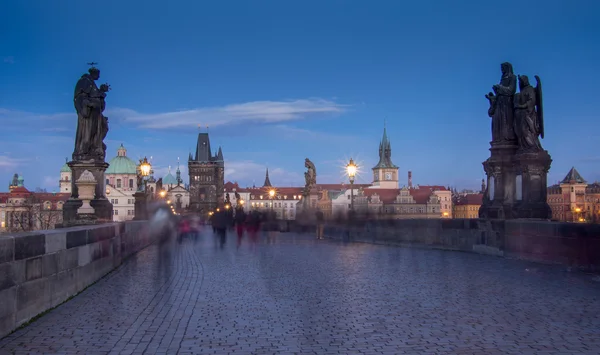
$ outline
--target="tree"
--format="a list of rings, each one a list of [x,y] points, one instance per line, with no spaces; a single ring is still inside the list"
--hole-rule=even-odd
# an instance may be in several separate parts
[[[49,204],[44,205],[44,201],[42,201],[35,194],[31,194],[23,199],[16,202],[12,205],[12,211],[8,211],[8,231],[13,232],[24,232],[36,230],[43,230],[54,229],[57,224],[62,222],[62,210],[57,209],[55,205]]]

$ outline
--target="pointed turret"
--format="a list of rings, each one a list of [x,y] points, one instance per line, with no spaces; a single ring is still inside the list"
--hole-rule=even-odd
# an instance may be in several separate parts
[[[263,186],[264,187],[272,187],[269,177],[269,174],[268,169],[267,167],[266,172],[265,180]]]
[[[561,182],[563,184],[575,183],[582,184],[587,184],[586,180],[582,178],[582,177],[579,173],[575,168],[576,167],[572,167],[572,168]]]
[[[379,161],[377,165],[372,169],[389,168],[399,168],[393,164],[391,160],[391,145],[389,140],[387,134],[386,126],[384,126],[383,136],[379,146]]]
[[[183,181],[181,177],[181,173],[179,164],[179,160],[176,172],[176,177],[177,185],[181,185]]]
[[[217,155],[217,160],[220,161],[224,161],[222,150],[220,146],[219,147]]]

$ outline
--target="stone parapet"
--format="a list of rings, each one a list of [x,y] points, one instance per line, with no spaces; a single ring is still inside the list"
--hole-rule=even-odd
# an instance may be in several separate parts
[[[77,227],[0,236],[0,336],[1,338],[39,314],[60,304],[95,282],[121,264],[124,259],[152,243],[157,236],[148,230],[146,221],[133,221],[129,222]]]
[[[440,249],[470,252],[513,258],[531,261],[557,264],[588,271],[600,271],[600,225],[594,224],[562,223],[539,220],[436,219],[421,220],[383,220],[361,221],[344,224],[327,224],[324,233],[326,238],[355,242]],[[307,228],[303,231],[314,233],[313,228]],[[291,228],[300,231],[296,226]]]

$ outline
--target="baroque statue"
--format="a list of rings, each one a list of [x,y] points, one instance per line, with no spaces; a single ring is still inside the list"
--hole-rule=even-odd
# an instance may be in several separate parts
[[[76,84],[74,95],[74,104],[78,117],[75,144],[75,148],[73,154],[73,161],[97,161],[104,162],[106,150],[106,146],[103,141],[108,132],[108,118],[103,115],[105,104],[106,93],[110,90],[109,84],[102,84],[99,89],[95,82],[100,76],[100,70],[93,66],[97,63],[89,63],[91,66],[87,74],[83,74]]]
[[[494,93],[490,92],[484,96],[489,100],[490,106],[488,110],[488,114],[492,119],[492,142],[495,143],[505,142],[509,143],[515,141],[514,120],[514,96],[516,92],[517,79],[513,71],[512,63],[504,62],[501,66],[502,75],[499,83],[492,86]]]
[[[535,89],[530,85],[529,78],[525,75],[518,75],[520,93],[515,94],[514,105],[515,131],[520,151],[529,152],[543,150],[538,137],[544,138],[544,128],[542,100],[542,89],[540,77],[536,75],[535,78],[537,83]]]
[[[307,158],[305,160],[305,166],[308,170],[304,173],[305,179],[305,186],[308,190],[316,185],[316,169],[314,164]]]

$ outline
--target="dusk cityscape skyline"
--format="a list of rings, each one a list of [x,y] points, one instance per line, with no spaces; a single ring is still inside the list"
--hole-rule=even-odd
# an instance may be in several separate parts
[[[344,13],[336,12],[336,2],[321,4],[315,12],[307,2],[302,7],[266,2],[235,6],[190,4],[185,12],[180,6],[165,23],[159,23],[164,4],[148,2],[143,10],[133,16],[134,5],[52,4],[30,8],[20,4],[9,4],[11,17],[1,20],[17,35],[2,39],[0,70],[0,118],[3,123],[0,177],[6,184],[16,172],[24,176],[28,188],[58,189],[59,169],[73,150],[76,116],[72,102],[73,80],[87,70],[86,62],[96,61],[101,72],[99,83],[107,82],[112,85],[106,112],[111,127],[106,140],[108,158],[114,157],[121,143],[127,147],[130,158],[152,157],[156,177],[164,176],[180,157],[183,178],[187,181],[187,157],[194,149],[198,132],[209,130],[213,146],[223,146],[226,181],[236,181],[242,186],[261,185],[267,166],[274,186],[302,186],[303,161],[307,156],[315,163],[320,183],[344,182],[343,164],[353,157],[362,168],[356,183],[371,183],[370,169],[378,162],[377,150],[385,121],[395,163],[400,166],[400,186],[407,184],[407,171],[412,171],[414,183],[478,189],[485,174],[481,164],[488,156],[490,121],[484,96],[498,79],[500,62],[511,61],[517,74],[540,75],[544,84],[546,137],[541,144],[553,155],[548,184],[560,181],[573,165],[589,181],[600,180],[598,147],[593,133],[597,127],[591,94],[600,76],[595,68],[600,52],[589,44],[598,25],[593,20],[595,2],[583,1],[568,5],[558,1],[519,5],[519,14],[530,14],[526,21],[512,20],[511,26],[493,25],[493,3],[457,9],[443,5],[382,3],[365,11],[364,5],[346,4]],[[75,13],[94,13],[95,20],[108,24],[92,44],[84,39],[90,34],[73,30],[88,21]],[[532,45],[528,32],[545,33]],[[510,38],[500,45],[492,38]],[[310,18],[310,26],[302,25]]]

